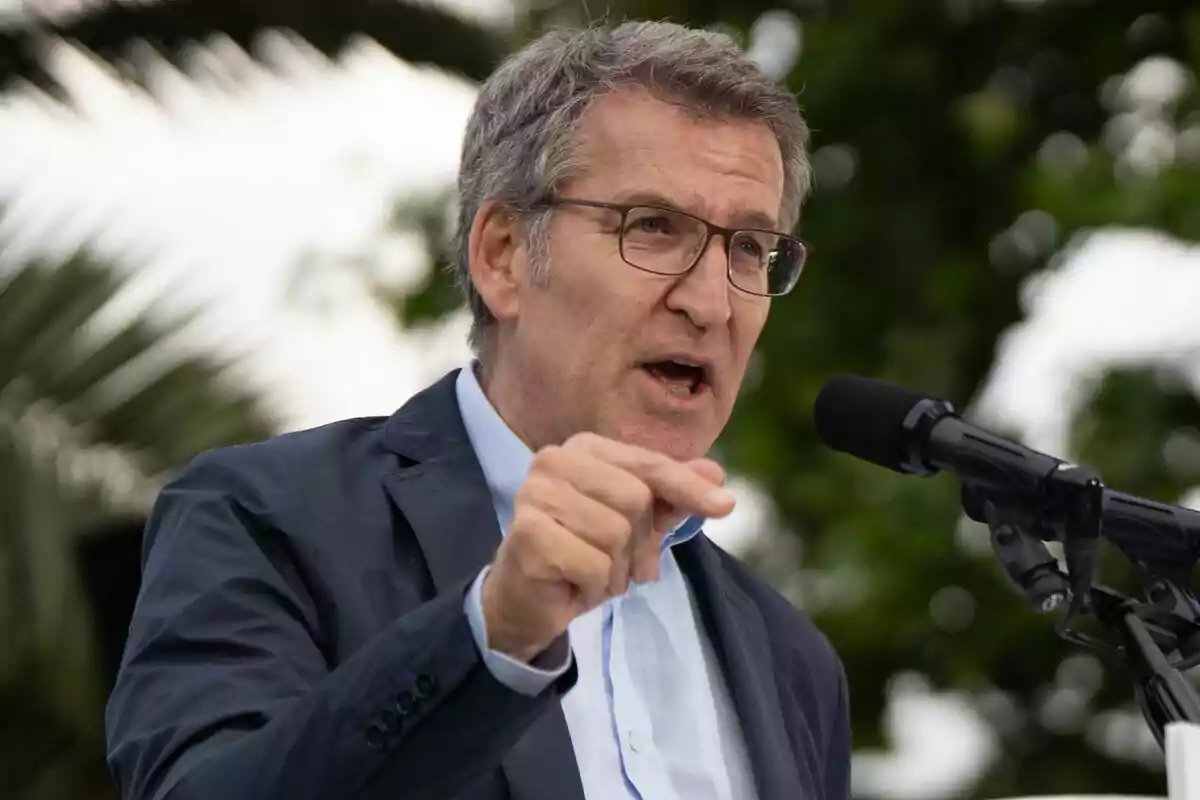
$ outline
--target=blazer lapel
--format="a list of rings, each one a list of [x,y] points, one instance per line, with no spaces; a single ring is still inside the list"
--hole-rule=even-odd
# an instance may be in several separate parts
[[[385,476],[385,486],[413,531],[422,551],[436,591],[440,593],[452,589],[455,585],[477,573],[491,561],[501,541],[501,535],[492,503],[477,462],[469,447],[459,446]]]
[[[385,444],[409,463],[384,477],[385,487],[411,527],[424,556],[436,593],[446,592],[477,574],[492,560],[502,538],[487,484],[460,416],[455,389],[456,370],[406,403],[388,422],[383,435]],[[546,798],[585,800],[568,729],[560,704],[556,704],[532,725],[501,764],[515,800]]]
[[[764,622],[755,605],[737,585],[726,579],[713,544],[702,533],[674,548],[681,570],[692,583],[704,624],[712,640],[741,725],[755,779],[759,800],[795,800],[802,798],[800,781],[795,771],[795,756],[790,750],[774,674],[769,658],[770,646]]]

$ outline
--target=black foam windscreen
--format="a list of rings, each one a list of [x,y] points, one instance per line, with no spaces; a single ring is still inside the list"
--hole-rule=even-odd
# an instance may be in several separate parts
[[[840,375],[830,379],[823,387],[814,404],[814,423],[819,437],[828,447],[900,472],[904,447],[904,421],[913,407],[927,398],[919,393],[888,383],[851,375]]]

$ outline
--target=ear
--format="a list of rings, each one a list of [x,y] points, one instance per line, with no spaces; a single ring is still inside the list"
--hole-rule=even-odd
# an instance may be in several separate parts
[[[495,318],[501,322],[514,320],[518,314],[521,291],[527,277],[525,268],[527,255],[520,216],[494,200],[489,200],[480,207],[474,218],[468,242],[468,262],[471,279],[476,290]]]

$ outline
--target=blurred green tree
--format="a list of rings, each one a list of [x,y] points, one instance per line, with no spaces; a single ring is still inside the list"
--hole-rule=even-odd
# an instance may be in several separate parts
[[[784,590],[809,609],[840,650],[850,675],[856,748],[887,748],[883,722],[890,689],[904,673],[922,673],[935,689],[955,690],[970,698],[995,735],[996,757],[960,797],[1089,792],[1166,794],[1162,768],[1106,741],[1106,721],[1131,709],[1132,690],[1119,669],[1096,663],[1056,637],[1048,620],[1035,616],[1008,585],[978,529],[961,522],[957,486],[950,478],[918,482],[826,451],[817,441],[809,410],[823,382],[834,372],[852,372],[902,383],[968,407],[986,382],[1005,332],[1023,319],[1022,290],[1056,268],[1064,249],[1100,225],[1148,226],[1192,241],[1200,238],[1200,96],[1188,67],[1200,64],[1200,8],[1172,0],[1015,3],[984,0],[936,3],[808,0],[783,11],[765,0],[609,0],[606,19],[665,18],[731,32],[797,91],[812,125],[816,188],[800,226],[815,255],[795,295],[777,303],[760,345],[760,361],[719,448],[731,468],[764,486],[794,547],[775,539],[749,557]],[[1113,487],[1174,503],[1199,477],[1194,452],[1200,408],[1185,382],[1160,380],[1185,364],[1111,371],[1097,378],[1093,399],[1074,424],[1070,453],[1101,470]],[[442,260],[443,217],[424,215],[434,257],[423,289],[393,305],[406,325],[436,324],[452,294]],[[586,23],[586,11],[574,2],[548,2],[529,9],[527,37],[548,25]]]
[[[103,624],[92,612],[108,594],[127,596],[137,581],[137,524],[163,475],[200,450],[268,436],[276,427],[260,400],[229,372],[235,362],[180,346],[187,318],[165,318],[148,312],[124,318],[113,306],[128,277],[113,267],[81,254],[60,264],[30,262],[0,269],[0,642],[0,796],[33,800],[83,800],[117,796],[103,759],[102,712],[108,684],[104,659],[112,657]],[[116,526],[124,526],[123,552],[91,584],[100,596],[86,597],[79,560]]]

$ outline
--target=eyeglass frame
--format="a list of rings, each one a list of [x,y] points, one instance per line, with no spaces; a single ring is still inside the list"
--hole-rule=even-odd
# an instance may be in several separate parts
[[[689,274],[704,256],[714,236],[720,235],[724,241],[727,280],[732,287],[748,295],[759,297],[779,297],[788,295],[796,286],[807,262],[810,251],[808,243],[793,235],[763,228],[725,227],[717,225],[701,217],[682,210],[646,202],[623,203],[551,196],[532,204],[531,210],[552,209],[561,206],[573,206],[613,211],[621,213],[620,227],[617,232],[619,253],[626,264],[645,273],[666,276],[680,276]],[[659,272],[631,262],[625,255],[624,248],[625,227],[630,211],[640,208],[655,210],[690,218],[704,225],[706,229],[705,238],[692,263],[680,272]],[[735,284],[732,273],[731,241],[737,233],[764,233],[790,240],[798,245],[802,253],[800,266],[788,287],[783,292],[769,293],[753,292]]]

